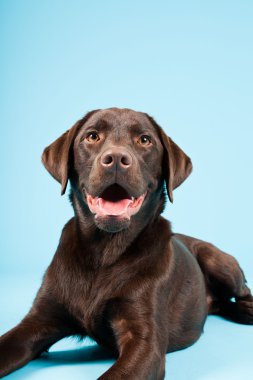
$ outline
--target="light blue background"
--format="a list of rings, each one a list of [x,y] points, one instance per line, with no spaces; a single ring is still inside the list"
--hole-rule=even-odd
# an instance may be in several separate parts
[[[0,334],[14,326],[27,311],[39,286],[42,275],[54,254],[63,225],[73,214],[67,196],[60,198],[60,186],[47,174],[40,161],[42,149],[60,135],[89,110],[114,106],[132,108],[150,113],[174,140],[191,156],[194,166],[194,173],[174,194],[174,205],[168,204],[165,214],[172,222],[175,230],[208,240],[237,257],[245,271],[249,284],[253,287],[252,216],[252,193],[253,187],[252,164],[253,119],[252,115],[253,61],[253,2],[249,1],[118,1],[0,0],[1,68],[0,112],[1,138],[0,163],[1,177],[0,200],[1,204],[0,273],[1,299]],[[253,379],[252,349],[253,327],[241,326],[210,316],[205,328],[205,333],[197,344],[186,350],[167,356],[167,380]],[[110,359],[92,361],[85,351],[74,351],[34,362],[9,377],[9,379],[53,379],[59,376],[63,379],[94,379],[113,363]],[[69,350],[80,346],[76,342],[62,341],[52,350]]]

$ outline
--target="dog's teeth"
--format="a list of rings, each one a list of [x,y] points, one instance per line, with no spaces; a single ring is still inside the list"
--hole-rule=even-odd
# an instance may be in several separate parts
[[[132,196],[131,199],[133,202],[135,198]]]

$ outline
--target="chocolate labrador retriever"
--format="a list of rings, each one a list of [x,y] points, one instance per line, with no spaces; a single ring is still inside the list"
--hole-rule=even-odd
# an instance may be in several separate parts
[[[117,357],[116,363],[99,378],[105,380],[129,379],[134,380],[163,379],[165,374],[165,354],[192,345],[201,335],[207,314],[216,313],[239,323],[253,324],[253,299],[243,273],[235,259],[209,243],[183,235],[172,233],[169,222],[160,216],[165,204],[165,190],[172,203],[174,190],[186,179],[192,170],[191,160],[163,131],[153,119],[147,114],[126,109],[93,110],[44,150],[42,160],[47,170],[60,184],[63,195],[69,179],[71,186],[70,197],[75,215],[65,226],[55,255],[44,277],[43,282],[30,311],[19,324],[0,338],[0,377],[4,376],[27,363],[59,340],[70,335],[89,336],[101,345],[110,349]]]

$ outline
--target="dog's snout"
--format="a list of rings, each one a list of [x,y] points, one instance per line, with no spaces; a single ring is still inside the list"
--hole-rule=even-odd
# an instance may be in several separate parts
[[[110,168],[118,167],[124,169],[131,167],[132,163],[132,158],[131,154],[124,149],[122,148],[111,148],[103,153],[101,157],[101,164],[103,167]]]

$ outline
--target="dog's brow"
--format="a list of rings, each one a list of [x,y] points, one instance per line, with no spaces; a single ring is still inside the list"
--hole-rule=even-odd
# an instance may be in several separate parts
[[[133,123],[135,124],[131,124],[130,123],[129,128],[132,132],[137,134],[145,132],[152,133],[152,131],[148,127],[147,125],[143,125],[138,123]]]
[[[99,119],[101,120],[98,120],[93,122],[89,122],[91,123],[85,126],[85,130],[90,130],[95,129],[99,131],[104,130],[102,129],[108,128],[109,125],[107,121],[103,120]]]

